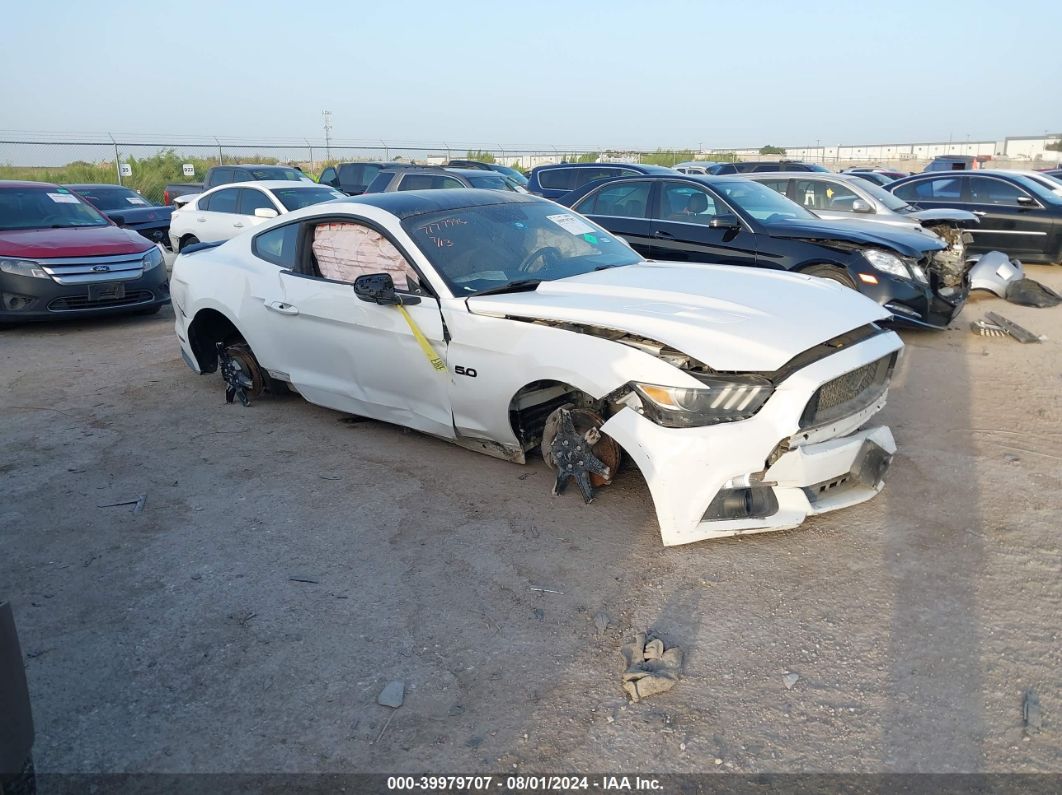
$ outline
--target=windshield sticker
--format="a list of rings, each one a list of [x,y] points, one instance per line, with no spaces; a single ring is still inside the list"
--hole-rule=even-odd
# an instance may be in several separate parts
[[[582,235],[582,236],[585,241],[592,244],[598,244],[598,238],[594,234],[590,233],[586,233]]]
[[[127,197],[127,202],[134,205],[146,205],[147,203],[143,198],[137,197]]]
[[[50,191],[47,195],[54,203],[71,203],[75,204],[80,202],[77,197],[68,193],[52,193]]]
[[[579,235],[595,232],[594,228],[584,221],[573,215],[569,214],[555,214],[546,216],[547,219],[574,235]]]

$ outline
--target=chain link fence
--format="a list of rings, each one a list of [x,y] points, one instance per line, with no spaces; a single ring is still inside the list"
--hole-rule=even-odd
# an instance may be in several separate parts
[[[0,179],[17,179],[67,184],[103,183],[121,184],[139,191],[145,198],[160,204],[167,184],[202,182],[209,167],[221,164],[254,163],[296,165],[313,179],[327,166],[350,161],[395,161],[442,165],[453,159],[477,159],[528,170],[534,166],[565,161],[624,161],[671,165],[696,158],[693,150],[612,150],[569,146],[529,147],[455,143],[431,145],[415,142],[319,140],[260,140],[169,136],[153,140],[116,134],[105,137],[69,135],[37,135],[0,132]]]

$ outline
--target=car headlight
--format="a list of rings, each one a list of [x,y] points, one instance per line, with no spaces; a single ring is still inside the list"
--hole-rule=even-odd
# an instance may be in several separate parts
[[[146,252],[142,260],[142,267],[144,271],[150,270],[162,264],[164,260],[163,254],[157,246],[154,246]]]
[[[916,262],[909,262],[906,264],[916,280],[924,284],[928,284],[929,281],[924,269]]]
[[[870,248],[863,250],[863,256],[875,269],[903,279],[917,278],[917,275],[912,276],[912,271],[906,263],[899,257],[883,250]],[[921,281],[926,281],[923,271]]]
[[[752,375],[706,376],[697,378],[704,386],[693,388],[663,386],[632,381],[631,386],[642,401],[644,415],[657,424],[667,427],[694,427],[743,420],[756,414],[773,392],[774,386],[766,379]]]
[[[29,260],[13,259],[0,259],[0,271],[14,275],[37,278],[50,279],[49,275],[45,272],[37,262]]]

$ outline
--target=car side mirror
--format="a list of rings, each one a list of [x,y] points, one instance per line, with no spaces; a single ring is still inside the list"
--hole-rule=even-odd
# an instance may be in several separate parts
[[[729,213],[724,213],[715,216],[710,220],[708,225],[710,228],[725,229],[740,229],[740,222],[736,215]]]
[[[421,303],[419,297],[408,295],[400,295],[396,293],[392,277],[389,273],[366,274],[358,277],[354,281],[353,287],[355,294],[360,300],[381,305],[412,305]]]
[[[1037,206],[1035,200],[1028,196],[1018,196],[1016,200],[1019,207],[1029,208]]]
[[[870,214],[875,212],[873,206],[861,199],[854,199],[851,205],[852,212]]]
[[[125,217],[121,215],[111,214],[110,213],[109,217],[114,224],[120,227],[124,227],[126,223]]]
[[[258,218],[268,219],[275,218],[279,215],[278,211],[272,208],[256,208],[253,215]]]

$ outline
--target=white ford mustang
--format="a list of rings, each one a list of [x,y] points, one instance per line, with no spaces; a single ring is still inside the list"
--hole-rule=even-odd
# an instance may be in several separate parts
[[[877,326],[889,313],[854,291],[815,277],[750,268],[645,261],[616,237],[566,208],[532,196],[473,189],[390,193],[326,202],[276,218],[217,247],[197,247],[178,257],[171,277],[177,334],[185,361],[199,374],[222,370],[229,399],[249,400],[283,381],[312,403],[408,427],[517,463],[538,445],[557,476],[557,491],[574,480],[588,501],[593,489],[609,483],[624,454],[633,460],[648,483],[665,545],[796,526],[807,516],[859,503],[878,493],[896,445],[887,427],[863,427],[884,404],[889,381],[903,344],[895,333]]]

